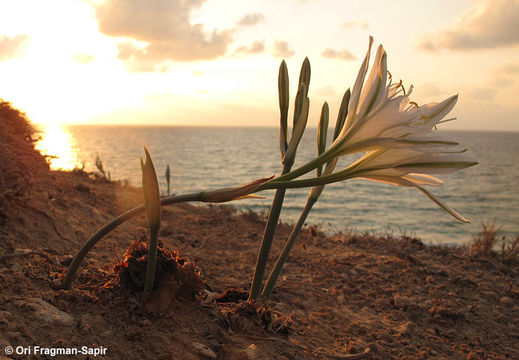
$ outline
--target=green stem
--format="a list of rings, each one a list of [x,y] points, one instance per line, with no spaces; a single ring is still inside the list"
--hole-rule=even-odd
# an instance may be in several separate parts
[[[278,223],[281,209],[286,191],[286,188],[278,188],[275,194],[269,213],[265,229],[263,235],[258,255],[254,274],[249,295],[249,300],[257,299],[260,294],[267,261],[273,241],[274,233]],[[292,165],[291,163],[285,163],[282,170],[282,174],[288,173]]]
[[[311,178],[299,180],[285,181],[278,181],[275,179],[272,181],[267,182],[260,187],[257,191],[261,191],[265,190],[283,188],[298,188],[309,187],[327,184],[344,180],[350,178],[339,172],[333,174],[316,178]]]
[[[330,148],[324,152],[318,157],[301,166],[298,168],[286,173],[282,173],[282,175],[274,180],[277,181],[288,181],[298,177],[307,173],[315,169],[319,166],[324,164],[332,158],[333,158],[336,152],[336,147],[332,148],[334,149]],[[265,184],[266,186],[270,181]]]
[[[376,170],[383,170],[388,168],[388,166],[382,166],[380,167],[374,167],[356,171],[351,167],[329,175],[299,180],[285,181],[278,181],[279,178],[270,180],[258,188],[255,192],[272,189],[287,188],[300,188],[324,185],[349,179],[358,177],[362,177],[363,174],[372,172]]]
[[[110,221],[110,222],[106,224],[93,235],[88,240],[81,248],[75,256],[68,270],[63,283],[63,288],[69,290],[81,263],[86,255],[102,238],[120,225],[137,215],[142,213],[146,210],[144,205],[139,206],[131,209]],[[161,199],[161,205],[167,205],[177,203],[192,201],[201,201],[204,192],[198,192],[189,194],[179,195]]]
[[[150,294],[153,289],[156,268],[157,258],[158,233],[158,228],[151,228],[150,231],[150,240],[147,261],[146,276],[145,280],[144,291],[145,295]]]
[[[275,285],[283,267],[296,239],[300,232],[305,222],[310,211],[317,200],[313,197],[309,197],[302,212],[299,217],[297,222],[292,231],[289,238],[285,244],[284,248],[279,256],[275,265],[263,289],[262,293],[262,297],[268,300],[270,297],[273,289]]]

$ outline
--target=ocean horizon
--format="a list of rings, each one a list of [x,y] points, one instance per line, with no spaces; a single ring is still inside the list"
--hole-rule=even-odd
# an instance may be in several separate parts
[[[519,132],[439,130],[446,137],[460,143],[479,164],[471,168],[440,176],[445,182],[441,187],[428,187],[431,191],[471,220],[471,224],[462,224],[446,213],[417,190],[356,179],[328,185],[307,219],[307,224],[314,224],[326,232],[352,231],[380,233],[388,232],[399,235],[415,236],[427,243],[462,244],[470,242],[474,234],[481,230],[481,223],[496,221],[501,236],[513,237],[519,230],[519,158]],[[94,160],[98,154],[113,180],[127,180],[133,185],[140,186],[141,177],[139,157],[143,156],[143,145],[148,148],[154,161],[162,194],[166,192],[165,168],[168,164],[171,169],[171,191],[177,194],[242,184],[257,178],[280,174],[281,166],[277,127],[190,126],[186,125],[97,125],[72,125],[63,127],[62,144],[52,141],[53,135],[43,131],[41,144],[54,144],[54,150],[49,146],[39,146],[49,154],[60,157],[56,161],[64,160],[70,166],[74,162],[76,166],[83,163],[86,171],[97,171]],[[308,189],[288,189],[280,221],[292,223],[296,221],[308,195]],[[294,168],[313,158],[316,153],[316,128],[309,127],[305,132],[298,151]],[[243,211],[249,210],[267,213],[273,196],[273,190],[260,193],[266,199],[247,199],[229,203]],[[359,155],[340,159],[338,168],[345,167]]]

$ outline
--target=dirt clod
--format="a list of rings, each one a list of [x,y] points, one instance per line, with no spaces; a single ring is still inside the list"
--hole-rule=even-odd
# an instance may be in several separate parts
[[[171,297],[179,296],[190,299],[194,299],[204,287],[199,272],[191,261],[178,255],[176,251],[171,252],[163,248],[162,242],[159,242],[154,287],[155,291],[160,290],[160,287],[167,284]],[[147,240],[144,236],[139,239],[131,243],[129,247],[123,256],[123,260],[119,264],[114,267],[121,285],[134,292],[142,292],[146,274],[147,257],[149,245]]]

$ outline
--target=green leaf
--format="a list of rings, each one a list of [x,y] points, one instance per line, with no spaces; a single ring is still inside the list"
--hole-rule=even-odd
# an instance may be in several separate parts
[[[159,229],[161,221],[160,214],[160,193],[156,174],[154,166],[148,151],[145,147],[144,149],[146,158],[144,163],[141,157],[142,179],[142,183],[147,217],[150,229]]]

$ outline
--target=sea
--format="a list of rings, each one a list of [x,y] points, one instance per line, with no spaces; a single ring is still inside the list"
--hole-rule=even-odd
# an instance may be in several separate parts
[[[469,219],[471,224],[460,223],[415,189],[382,184],[360,179],[354,179],[328,185],[307,219],[307,224],[315,226],[329,234],[352,231],[364,233],[401,235],[418,237],[427,243],[452,245],[469,243],[482,228],[482,224],[490,225],[495,221],[500,238],[512,239],[519,231],[519,132],[440,131],[444,137],[458,141],[479,164],[473,167],[439,177],[445,182],[441,187],[428,187],[434,193]],[[139,187],[141,183],[140,157],[144,157],[143,146],[147,146],[155,165],[162,194],[166,193],[165,171],[168,164],[171,170],[171,192],[178,194],[223,187],[236,186],[258,178],[281,174],[281,159],[278,144],[278,129],[266,127],[223,127],[84,125],[42,129],[42,139],[38,146],[42,152],[56,156],[53,160],[53,168],[83,167],[88,171],[97,171],[95,164],[96,155],[102,160],[105,171],[110,173],[111,180],[126,180]],[[281,215],[281,222],[295,223],[306,201],[309,189],[288,189]],[[316,128],[308,128],[298,149],[295,168],[316,156]],[[268,212],[275,191],[271,190],[259,193],[264,199],[245,199],[231,203],[241,211]],[[356,157],[342,158],[337,168],[347,167]]]

